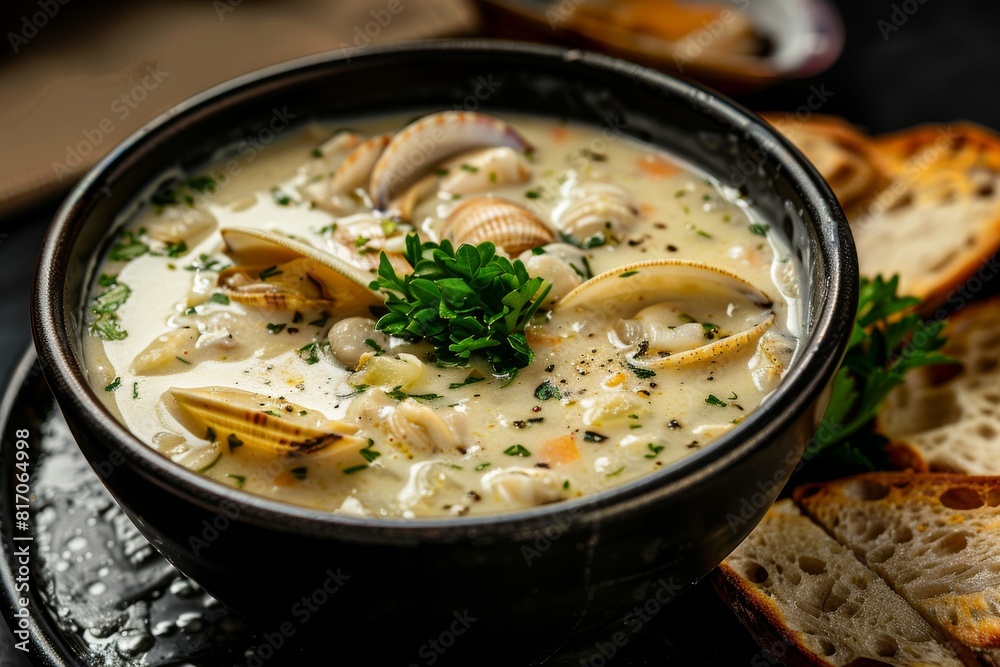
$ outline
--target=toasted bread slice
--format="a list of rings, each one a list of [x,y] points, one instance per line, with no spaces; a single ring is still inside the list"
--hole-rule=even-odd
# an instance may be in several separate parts
[[[962,664],[944,638],[877,575],[797,509],[791,500],[784,500],[774,505],[754,531],[718,569],[713,581],[721,596],[726,600],[760,645],[768,649],[786,665],[837,666],[864,664],[895,665],[932,665],[949,666]]]
[[[830,116],[815,115],[804,121],[798,120],[794,115],[770,113],[762,116],[795,145],[810,160],[830,186],[844,209],[849,212],[860,206],[889,183],[889,166],[875,148],[871,138],[844,120]]]
[[[827,483],[808,485],[796,489],[793,496],[804,512],[823,526],[838,542],[847,546],[948,639],[966,663],[972,652],[982,664],[1000,665],[1000,485],[999,477],[969,477],[955,474],[898,472],[894,473],[869,473]]]
[[[893,180],[862,209],[849,215],[856,242],[862,276],[900,274],[900,292],[922,298],[921,312],[930,315],[944,305],[950,293],[975,274],[1000,248],[1000,136],[975,124],[961,123],[947,126],[926,126],[877,139],[874,146],[889,163]]]
[[[945,330],[948,342],[942,351],[960,361],[961,365],[920,368],[908,374],[905,383],[890,394],[877,421],[877,429],[888,438],[896,455],[905,454],[905,463],[917,469],[925,468],[979,475],[1000,475],[1000,297],[967,305],[952,316]]]

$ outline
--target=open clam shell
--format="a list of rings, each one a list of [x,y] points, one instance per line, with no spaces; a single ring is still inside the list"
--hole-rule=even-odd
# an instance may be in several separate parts
[[[772,300],[762,291],[737,276],[709,265],[679,260],[651,260],[623,266],[596,276],[570,292],[553,309],[549,326],[575,331],[582,327],[603,330],[623,351],[628,362],[638,367],[653,369],[679,367],[689,364],[710,362],[753,346],[775,322]]]
[[[279,278],[282,274],[275,274],[279,266],[294,262],[296,268],[322,289],[322,298],[337,315],[344,317],[370,314],[370,308],[384,304],[384,297],[379,293],[370,289],[371,274],[339,258],[301,241],[263,230],[247,228],[225,228],[221,233],[226,246],[226,252],[244,272],[256,267],[272,268],[272,271],[257,271],[256,275],[266,284],[268,273]],[[275,292],[286,291],[275,283]],[[221,282],[224,278],[225,272],[219,276]]]
[[[532,168],[522,153],[506,146],[476,150],[458,155],[442,164],[437,171],[425,175],[392,200],[388,207],[390,211],[404,220],[412,220],[416,207],[436,193],[450,200],[457,195],[463,196],[486,193],[496,188],[526,182],[531,178]]]
[[[382,153],[372,171],[369,191],[376,209],[384,211],[391,197],[443,160],[454,155],[474,148],[490,146],[507,146],[522,152],[530,150],[532,145],[505,122],[487,114],[462,111],[448,111],[428,115],[414,122],[396,134]]]
[[[392,139],[392,134],[386,133],[368,139],[355,148],[336,169],[329,181],[328,190],[329,194],[339,194],[349,192],[366,185],[372,171],[379,157]]]
[[[557,241],[556,233],[531,212],[523,207],[503,199],[489,196],[471,198],[462,202],[451,211],[446,220],[443,234],[457,245],[466,244],[476,245],[488,241],[501,248],[510,256],[516,256],[528,250]]]
[[[242,390],[214,386],[199,388],[172,388],[167,391],[184,413],[207,431],[210,437],[233,450],[241,446],[265,453],[291,455],[320,454],[325,456],[360,457],[358,451],[368,446],[370,441],[357,435],[358,427],[349,423],[328,419],[320,413],[289,402]]]

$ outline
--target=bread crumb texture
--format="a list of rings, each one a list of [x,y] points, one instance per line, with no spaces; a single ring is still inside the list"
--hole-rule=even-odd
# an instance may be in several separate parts
[[[962,665],[943,637],[873,571],[861,563],[849,549],[836,541],[797,509],[790,499],[777,503],[756,529],[721,566],[716,579],[716,587],[762,646],[783,648],[772,653],[786,665]]]
[[[985,664],[1000,664],[1000,562],[1000,478],[937,473],[868,473],[824,484],[809,485],[795,489],[794,498],[801,508],[872,570],[950,640],[973,650]]]
[[[979,475],[1000,475],[1000,337],[1000,297],[968,305],[953,315],[944,331],[949,343],[941,351],[958,360],[958,365],[921,368],[907,375],[905,383],[891,392],[877,421],[877,429],[890,440],[898,462],[914,468]]]

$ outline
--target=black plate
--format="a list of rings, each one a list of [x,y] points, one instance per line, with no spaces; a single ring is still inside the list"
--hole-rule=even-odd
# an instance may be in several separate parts
[[[37,666],[56,667],[79,665],[106,667],[156,666],[167,667],[299,666],[328,663],[333,653],[350,648],[350,642],[314,647],[302,646],[287,638],[279,643],[274,628],[254,628],[252,622],[234,615],[180,574],[154,550],[119,509],[78,450],[38,368],[34,352],[28,352],[17,367],[0,404],[0,534],[3,556],[0,566],[0,592],[5,617],[13,630],[18,630],[19,597],[26,600],[29,659]],[[608,640],[561,651],[545,661],[545,665],[700,665],[771,664],[705,581],[680,597],[651,612],[641,634],[621,637],[620,646]],[[17,474],[29,474],[30,498],[25,530],[18,523]],[[18,552],[26,546],[30,555],[28,581],[18,582]],[[441,664],[432,650],[413,654],[414,665]],[[490,646],[479,646],[472,652],[478,665],[489,665]],[[270,658],[257,663],[248,651]],[[26,582],[30,588],[19,593],[15,587]],[[27,451],[27,457],[19,461],[17,451]],[[29,444],[18,450],[18,439]]]

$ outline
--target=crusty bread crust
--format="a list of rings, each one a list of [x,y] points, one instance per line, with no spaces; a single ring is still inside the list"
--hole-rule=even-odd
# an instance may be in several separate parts
[[[890,440],[889,452],[894,466],[900,468],[927,469],[974,474],[1000,475],[1000,296],[989,300],[966,305],[951,317],[944,332],[949,341],[941,351],[958,360],[961,365],[925,367],[908,374],[904,384],[892,390],[876,422],[876,429]]]
[[[798,634],[791,630],[776,603],[753,586],[726,563],[722,563],[713,574],[712,579],[713,585],[719,595],[733,611],[760,647],[773,653],[781,653],[778,657],[782,665],[789,667],[832,667],[830,663],[815,656],[801,641]],[[781,647],[781,652],[775,649]]]
[[[838,117],[819,115],[814,115],[805,120],[800,120],[790,114],[766,113],[761,116],[771,124],[803,152],[830,185],[845,211],[850,212],[862,206],[872,197],[889,183],[889,165],[875,148],[871,138],[853,125]]]
[[[849,216],[855,235],[863,275],[900,273],[900,291],[923,299],[918,311],[931,316],[948,302],[950,295],[976,273],[1000,248],[1000,135],[972,123],[956,123],[951,125],[926,125],[876,139],[873,145],[888,165],[891,182],[862,208]]]

